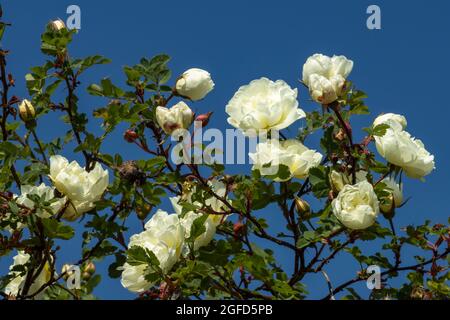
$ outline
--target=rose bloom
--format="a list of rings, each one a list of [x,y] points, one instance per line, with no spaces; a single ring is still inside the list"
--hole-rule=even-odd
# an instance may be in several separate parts
[[[43,183],[38,186],[24,185],[21,186],[21,195],[17,199],[17,203],[25,206],[30,209],[34,209],[35,205],[34,201],[28,198],[28,195],[35,195],[39,196],[41,200],[45,201],[50,203],[49,207],[44,209],[40,208],[36,210],[36,216],[43,218],[49,218],[60,211],[58,210],[62,209],[65,203],[65,198],[59,198],[54,201],[51,200],[55,199],[55,188],[47,186]]]
[[[183,73],[180,78],[176,81],[176,92],[182,96],[186,97],[194,101],[203,99],[214,87],[214,82],[212,81],[210,73],[204,70],[196,68],[191,68]]]
[[[11,281],[6,285],[5,289],[5,293],[9,295],[16,296],[20,293],[24,286],[28,274],[21,275],[21,272],[16,271],[10,271],[9,275],[13,277]],[[44,266],[39,275],[34,274],[35,279],[29,288],[27,295],[32,295],[36,293],[43,285],[49,281],[51,277],[50,266],[47,261]],[[18,251],[18,253],[13,259],[13,265],[9,267],[12,270],[15,266],[22,265],[26,265],[30,258],[30,255],[22,251]],[[39,299],[43,298],[44,293],[45,289],[41,292],[35,295],[34,299]]]
[[[59,212],[63,208],[67,198],[55,198],[55,188],[47,186],[43,183],[38,186],[26,185],[21,185],[21,195],[19,196],[15,195],[12,197],[16,200],[17,204],[22,205],[30,209],[35,209],[35,213],[37,217],[44,218],[49,218]],[[13,216],[16,223],[14,227],[6,226],[4,229],[12,234],[15,231],[19,231],[26,227],[26,223],[18,221],[21,219],[17,216]],[[49,206],[45,208],[36,208],[36,203],[27,196],[36,195],[43,201],[49,202]],[[8,212],[0,220],[7,220],[12,223],[12,214]]]
[[[223,220],[225,220],[227,216],[219,213],[228,211],[226,205],[220,200],[215,197],[209,196],[209,194],[204,194],[205,198],[205,206],[219,214],[209,214],[204,224],[206,230],[194,240],[194,250],[198,250],[200,248],[209,244],[213,239],[216,233],[217,228]],[[189,238],[190,236],[192,225],[196,219],[207,213],[199,211],[188,211],[181,219],[181,223],[185,230],[185,238]],[[214,179],[208,182],[208,183],[214,192],[221,197],[226,197],[226,187],[224,183],[216,179]],[[170,199],[176,213],[181,217],[183,208],[180,202],[180,197],[172,197]],[[191,198],[193,193],[196,193],[196,189],[194,186],[193,190],[186,195],[186,201],[197,206],[197,207],[201,208],[203,204],[196,202],[192,202]],[[183,252],[185,254],[189,253],[189,249],[186,243]]]
[[[402,168],[408,177],[420,179],[429,174],[435,167],[434,156],[427,151],[421,140],[413,138],[408,132],[400,130],[387,129],[385,134],[382,136],[375,136],[376,148],[380,155],[390,163]]]
[[[193,122],[194,114],[187,104],[181,101],[169,109],[165,107],[159,106],[156,109],[156,118],[157,122],[162,129],[165,133],[170,134],[177,129],[187,129],[191,124]]]
[[[290,88],[288,84],[281,80],[275,82],[265,78],[251,81],[248,85],[241,86],[226,106],[226,111],[229,116],[228,121],[231,125],[242,130],[247,135],[254,135],[261,130],[280,130],[286,128],[296,121],[307,116],[302,109],[298,108],[299,104],[297,100],[297,89]]]
[[[332,170],[329,177],[331,186],[335,192],[339,192],[343,189],[345,185],[350,184],[352,184],[352,174],[347,175],[346,173],[335,171],[337,170]],[[356,172],[356,183],[367,180],[367,172],[363,170],[360,170]]]
[[[70,202],[62,217],[71,221],[75,220],[82,215],[95,207],[95,202],[100,200],[109,183],[109,176],[108,171],[103,169],[101,165],[97,163],[92,171],[88,172],[75,161],[69,163],[67,159],[59,155],[50,157],[50,178],[58,191],[68,198]]]
[[[312,99],[322,104],[329,104],[337,100],[341,93],[347,78],[353,67],[353,61],[349,60],[344,56],[336,56],[330,57],[320,54],[315,54],[308,58],[303,67],[302,79],[304,83],[309,89]]]
[[[249,156],[253,162],[253,170],[259,170],[262,176],[268,176],[277,174],[280,164],[285,166],[289,169],[290,175],[287,179],[276,178],[275,181],[285,181],[292,178],[305,179],[308,175],[310,168],[318,166],[322,159],[322,155],[314,150],[310,150],[299,141],[297,140],[291,139],[282,141],[271,140],[257,145],[255,153],[249,153]]]
[[[184,244],[184,237],[185,231],[181,224],[177,214],[170,214],[159,209],[145,225],[145,231],[131,236],[128,248],[135,246],[140,246],[153,252],[159,262],[159,266],[164,273],[168,273],[179,258]],[[145,279],[147,265],[144,264],[135,266],[125,263],[123,269],[121,282],[124,287],[133,292],[142,292],[148,290],[154,283],[150,282]]]
[[[371,226],[375,221],[379,212],[379,202],[372,186],[368,181],[363,181],[353,185],[346,184],[336,197],[332,202],[332,209],[334,214],[341,223],[348,228],[356,230],[365,229]]]
[[[389,125],[391,129],[397,130],[397,131],[406,129],[407,125],[407,121],[405,117],[402,115],[400,115],[392,113],[387,113],[379,116],[374,120],[373,124],[373,128],[374,128],[379,125],[384,124]]]

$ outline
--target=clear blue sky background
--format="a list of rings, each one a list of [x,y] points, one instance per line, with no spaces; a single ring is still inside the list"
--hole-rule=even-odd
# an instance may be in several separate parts
[[[450,117],[448,102],[450,64],[449,25],[450,3],[446,1],[290,1],[235,1],[139,1],[135,0],[121,1],[32,1],[3,1],[4,19],[13,23],[3,40],[3,46],[11,51],[8,67],[17,79],[14,93],[23,99],[27,97],[24,76],[31,66],[41,65],[45,58],[39,51],[40,35],[48,21],[58,17],[66,20],[66,7],[72,3],[81,6],[81,30],[72,47],[72,56],[101,54],[113,59],[112,65],[98,67],[81,78],[83,88],[103,77],[111,77],[116,84],[123,84],[122,66],[137,63],[142,56],[150,57],[159,53],[166,53],[174,57],[170,64],[175,76],[190,67],[199,67],[210,71],[216,84],[215,90],[203,101],[191,104],[197,112],[213,110],[215,114],[209,126],[224,130],[230,127],[226,122],[225,105],[239,86],[262,76],[275,80],[282,79],[294,87],[299,87],[299,97],[302,107],[308,112],[318,107],[308,101],[308,93],[299,84],[302,66],[307,57],[316,52],[327,54],[343,54],[356,62],[350,79],[369,95],[368,103],[373,115],[358,117],[354,127],[367,127],[376,115],[383,112],[394,112],[407,115],[409,132],[423,140],[427,147],[436,157],[437,170],[426,179],[426,183],[414,180],[406,180],[405,193],[413,198],[397,215],[398,226],[421,223],[425,219],[445,223],[448,217],[446,195],[450,178],[449,164],[450,151],[446,132]],[[336,266],[327,268],[335,285],[355,275],[356,266],[348,261],[344,255],[339,257]],[[40,126],[39,135],[47,141],[64,134],[68,128],[54,115],[49,115]],[[119,280],[110,281],[105,274],[104,283],[94,292],[103,298],[130,298],[135,297],[120,286]],[[144,156],[122,141],[121,130],[105,144],[104,150],[111,153],[122,152],[130,159]],[[382,30],[367,30],[366,25],[366,8],[371,4],[380,5],[382,12]],[[103,105],[106,101],[89,97],[82,88],[80,95],[80,110],[89,114],[95,108]],[[61,263],[77,261],[80,254],[78,241],[66,246]],[[320,298],[327,291],[320,276],[306,281],[312,290],[319,290],[310,297]],[[292,258],[280,250],[276,257],[286,266]],[[230,166],[228,172],[249,172],[249,166]],[[2,274],[12,260],[4,258],[0,260],[0,269]],[[277,226],[282,226],[281,218],[273,212],[271,221]],[[94,132],[100,133],[99,123],[94,121],[90,127]],[[302,122],[298,122],[291,127],[290,134],[294,135]],[[98,267],[103,275],[108,264],[103,262]],[[312,137],[310,147],[317,147],[317,137]],[[68,149],[64,156],[75,158]],[[137,230],[137,222],[127,235]],[[364,295],[369,291],[361,287]],[[165,202],[163,208],[170,208]]]

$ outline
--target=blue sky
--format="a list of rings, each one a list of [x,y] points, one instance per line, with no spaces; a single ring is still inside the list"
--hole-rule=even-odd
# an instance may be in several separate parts
[[[32,66],[43,64],[45,58],[39,51],[40,34],[49,20],[59,17],[65,21],[67,5],[76,4],[81,7],[81,29],[71,50],[72,56],[102,54],[112,59],[112,64],[95,68],[81,79],[83,88],[104,77],[109,77],[117,84],[123,85],[122,66],[136,64],[142,56],[150,57],[159,53],[166,53],[173,57],[170,66],[176,75],[191,67],[199,67],[210,71],[216,84],[215,90],[204,100],[190,105],[198,112],[215,111],[209,126],[224,130],[231,127],[226,123],[224,107],[238,87],[264,75],[273,80],[283,79],[293,87],[298,87],[301,107],[308,112],[318,107],[309,102],[307,92],[298,82],[304,60],[313,53],[342,54],[356,62],[350,79],[370,96],[367,101],[373,115],[357,117],[354,128],[368,126],[376,115],[383,112],[403,113],[408,119],[408,131],[423,140],[428,150],[435,155],[437,169],[423,182],[408,179],[405,184],[405,194],[413,198],[396,216],[398,226],[420,223],[426,219],[445,223],[448,217],[445,195],[448,191],[450,150],[445,132],[450,118],[448,103],[448,83],[450,48],[448,40],[450,3],[443,1],[412,2],[408,1],[286,1],[236,1],[136,1],[35,1],[13,0],[3,4],[4,20],[12,22],[13,26],[5,35],[2,45],[11,51],[8,67],[17,79],[14,94],[22,98],[27,98],[24,76]],[[48,115],[40,126],[39,136],[49,140],[64,134],[67,129],[55,115]],[[120,130],[104,145],[104,152],[125,152],[130,159],[144,156],[133,147],[123,143]],[[133,298],[116,280],[111,281],[105,276],[103,285],[95,292],[102,298]],[[366,26],[366,8],[372,4],[380,5],[382,15],[382,30],[368,30]],[[333,279],[341,279],[336,284],[354,275],[354,266],[340,256],[336,268],[327,268]],[[80,92],[80,111],[91,114],[92,110],[105,104],[105,100],[89,97],[82,88]],[[62,257],[69,262],[79,260],[79,243],[73,242]],[[248,166],[231,166],[228,170],[232,173],[250,172]],[[282,263],[288,263],[291,258],[282,251],[276,253]],[[308,280],[310,286],[324,286],[323,278]],[[303,123],[299,122],[290,127],[289,134],[293,136]],[[95,132],[100,133],[99,123],[94,121],[89,128]],[[0,267],[3,273],[10,260],[0,259]],[[311,147],[317,147],[318,135],[310,139]],[[325,292],[325,288],[311,297],[321,297]],[[275,225],[280,224],[279,218],[270,218]],[[68,149],[65,156],[74,158]],[[99,265],[99,269],[107,268],[105,263]]]

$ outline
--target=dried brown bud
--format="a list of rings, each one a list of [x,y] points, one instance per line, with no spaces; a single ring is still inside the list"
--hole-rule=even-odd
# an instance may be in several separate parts
[[[343,141],[346,137],[346,136],[345,132],[341,127],[335,135],[335,139],[339,141]]]
[[[124,134],[124,138],[127,142],[131,143],[135,142],[138,138],[139,137],[137,133],[135,131],[131,130],[126,130]]]
[[[8,76],[8,81],[10,86],[15,86],[15,81],[11,73],[9,73]]]
[[[135,183],[141,184],[145,181],[145,177],[142,171],[140,170],[135,161],[126,161],[119,166],[118,169],[119,174],[122,180],[125,180],[131,183]]]

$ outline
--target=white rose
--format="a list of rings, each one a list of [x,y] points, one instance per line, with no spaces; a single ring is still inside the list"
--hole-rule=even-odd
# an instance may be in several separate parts
[[[181,224],[177,214],[170,214],[159,209],[145,225],[145,231],[138,234],[133,235],[130,239],[128,247],[139,246],[149,250],[153,252],[158,260],[160,267],[164,273],[169,272],[173,266],[178,261],[183,247],[185,231]],[[154,284],[145,279],[146,265],[133,266],[125,263],[123,267],[122,278],[121,282],[124,287],[134,292],[142,292],[149,289]]]
[[[194,250],[198,250],[200,248],[209,244],[213,239],[216,233],[217,227],[220,223],[223,216],[219,215],[209,214],[204,224],[206,230],[199,236],[195,239],[194,244]],[[187,238],[189,238],[191,231],[192,225],[196,219],[201,217],[205,213],[197,213],[192,211],[185,214],[185,215],[181,221],[186,231],[185,236]],[[184,253],[187,253],[189,249],[188,249],[186,245]]]
[[[21,188],[21,196],[14,195],[13,197],[18,205],[22,205],[30,209],[35,209],[35,205],[34,201],[28,198],[28,195],[35,195],[39,196],[42,200],[50,203],[48,207],[44,209],[40,208],[36,209],[35,213],[38,217],[43,218],[48,218],[59,212],[59,211],[64,205],[67,199],[63,198],[55,198],[54,192],[56,188],[47,186],[43,182],[40,186],[22,185]],[[16,221],[16,225],[14,229],[8,226],[4,229],[11,233],[15,231],[19,231],[26,227],[26,224],[18,221],[18,217],[16,215],[14,219]],[[9,220],[11,223],[11,213],[6,213],[1,220]]]
[[[176,92],[182,96],[186,97],[194,101],[202,99],[214,88],[214,82],[212,81],[210,73],[204,70],[196,68],[191,68],[183,73],[176,83]]]
[[[382,180],[382,182],[386,184],[386,191],[390,193],[391,196],[383,200],[380,204],[380,210],[383,212],[391,212],[393,208],[402,206],[403,200],[403,186],[400,184],[396,183],[396,182],[393,178],[389,177]]]
[[[391,129],[397,130],[397,131],[406,129],[407,125],[407,121],[405,117],[401,115],[397,114],[390,113],[386,113],[379,116],[374,120],[373,125],[374,128],[379,125],[384,124],[389,125]]]
[[[280,145],[280,141],[273,139],[265,142],[258,143],[256,147],[255,153],[249,153],[249,157],[253,163],[252,170],[258,170],[262,176],[270,176],[274,175],[278,173],[281,162],[282,150]]]
[[[282,154],[281,163],[287,166],[293,177],[300,179],[305,179],[308,175],[310,168],[320,165],[322,159],[322,155],[314,150],[310,150],[299,141],[297,140],[292,139],[288,140],[281,141],[280,145],[282,149],[283,153]]]
[[[28,195],[35,195],[39,196],[42,201],[50,202],[49,209],[37,209],[35,214],[39,217],[44,218],[48,218],[59,212],[60,209],[64,206],[65,202],[65,198],[59,198],[56,200],[52,201],[55,197],[55,188],[47,186],[43,183],[38,186],[24,185],[21,186],[21,196],[17,198],[17,203],[25,206],[31,209],[35,209],[35,204],[32,200],[28,198]]]
[[[322,155],[314,150],[310,150],[299,141],[291,139],[283,141],[271,140],[257,145],[255,153],[249,153],[249,156],[253,162],[253,170],[259,170],[262,176],[273,175],[277,173],[280,165],[287,166],[291,175],[283,181],[289,180],[294,177],[300,179],[305,179],[309,172],[310,168],[318,166],[322,159]],[[282,179],[276,177],[275,181],[281,181]]]
[[[216,214],[209,214],[204,224],[206,231],[199,236],[194,240],[194,250],[198,250],[200,248],[209,244],[215,236],[217,227],[226,217],[226,215]],[[203,212],[198,212],[190,211],[185,214],[183,218],[181,218],[181,223],[185,230],[185,238],[189,238],[193,222],[204,214]],[[217,213],[224,212],[228,209],[227,208],[224,203],[215,197],[210,197],[205,199],[205,206],[210,208]],[[219,197],[226,197],[226,185],[217,179],[214,179],[208,182],[212,189]],[[180,199],[179,197],[172,197],[170,200],[175,211],[178,215],[182,215],[182,207],[179,203]],[[195,187],[186,197],[190,203],[192,194],[195,193]],[[203,205],[195,201],[194,205],[200,207]],[[184,253],[188,253],[190,249],[185,246]]]
[[[194,118],[194,114],[187,104],[181,101],[169,109],[165,107],[159,106],[156,109],[156,119],[159,125],[163,130],[166,134],[171,134],[177,129],[187,129],[191,124]]]
[[[332,185],[334,191],[339,192],[343,189],[344,186],[348,184],[352,184],[352,176],[345,173],[342,173],[335,170],[331,170],[333,171],[330,174],[330,179],[331,187]],[[356,172],[356,183],[367,180],[367,172],[363,170],[360,170]]]
[[[261,130],[280,130],[286,128],[299,119],[304,118],[306,115],[302,109],[298,108],[297,93],[297,89],[290,88],[288,84],[281,80],[274,82],[266,78],[261,78],[239,88],[227,105],[225,110],[229,116],[228,121],[231,125],[242,130],[246,135],[254,135]]]
[[[67,197],[71,201],[64,213],[63,218],[71,221],[75,220],[82,215],[95,207],[95,202],[100,200],[109,183],[109,176],[108,171],[103,169],[99,163],[96,163],[94,169],[88,172],[84,169],[74,160],[69,164],[68,160],[61,156],[57,155],[50,158],[50,178],[58,191]]]
[[[348,228],[356,230],[364,229],[370,227],[375,221],[379,212],[379,202],[372,186],[368,181],[363,181],[353,185],[346,184],[338,195],[332,202],[333,213],[342,224]]]
[[[9,295],[16,296],[20,293],[24,286],[27,275],[26,273],[21,276],[21,272],[16,271],[10,271],[8,274],[14,277],[5,287],[5,293]],[[50,266],[47,261],[39,274],[29,288],[27,295],[31,295],[35,293],[46,283],[50,280],[51,276]],[[13,259],[13,265],[9,267],[11,270],[16,266],[20,265],[24,265],[30,260],[30,255],[22,251],[18,251],[18,253]],[[42,298],[45,290],[36,295],[34,299],[38,299]]]
[[[320,54],[315,54],[308,58],[303,67],[302,79],[304,83],[309,89],[311,97],[316,101],[322,104],[329,104],[337,99],[342,92],[345,82],[353,67],[353,61],[349,60],[343,56],[336,56],[330,57]]]
[[[59,31],[65,28],[66,28],[65,22],[60,19],[59,19],[51,21],[48,25],[49,27],[52,31]]]
[[[309,88],[310,94],[312,99],[322,104],[329,104],[337,100],[342,88],[345,83],[345,79],[339,76],[335,76],[329,79],[319,75],[314,74],[309,77]]]
[[[413,138],[408,132],[399,130],[387,129],[385,135],[375,137],[376,147],[380,155],[390,163],[402,168],[408,177],[420,179],[429,174],[435,167],[434,156],[429,153],[425,148],[421,140]]]

